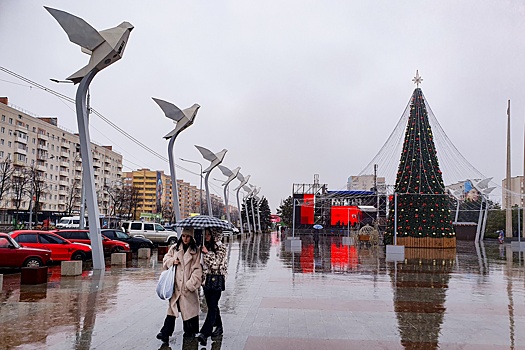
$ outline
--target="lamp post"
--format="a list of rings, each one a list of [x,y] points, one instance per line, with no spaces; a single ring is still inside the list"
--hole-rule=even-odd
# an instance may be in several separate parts
[[[198,162],[185,159],[181,158],[178,158],[182,161],[198,164],[200,167],[200,206],[199,213],[202,214],[203,210],[203,202],[202,189],[203,171],[202,164]]]
[[[240,182],[240,184],[236,189],[235,188],[238,207],[240,223],[241,230],[241,234],[244,234],[243,230],[242,213],[242,208],[240,204],[239,196],[239,192],[241,188],[248,183],[249,179],[250,179],[251,175],[249,175],[245,177],[239,172],[237,176],[237,178]],[[247,219],[249,222],[248,218]]]
[[[246,195],[243,199],[243,200],[245,207],[246,219],[248,226],[248,231],[251,235],[251,226],[249,217],[248,206],[249,193],[246,193]],[[246,191],[246,190],[244,187],[243,189]]]
[[[257,201],[257,219],[260,233],[262,233],[262,229],[260,219],[260,205],[262,198],[259,198],[257,195],[255,198]]]
[[[254,228],[254,231],[261,233],[262,232],[261,229],[260,224],[258,230],[257,229],[256,221],[255,218],[254,201],[257,197],[256,196],[259,192],[260,191],[260,187],[258,188],[255,186],[253,186],[251,196],[251,200],[252,216]]]
[[[223,174],[223,175],[228,176],[228,179],[223,183],[224,189],[224,197],[225,201],[227,218],[228,222],[231,222],[230,213],[228,203],[228,199],[227,190],[230,182],[237,178],[237,176],[240,170],[240,167],[234,168],[236,169],[231,170],[225,166],[219,165],[219,168]]]
[[[152,98],[164,112],[166,117],[172,120],[176,125],[174,129],[163,137],[169,140],[168,145],[168,153],[172,186],[172,202],[175,214],[175,221],[177,222],[181,220],[180,213],[180,209],[178,193],[178,187],[176,179],[175,166],[173,152],[174,154],[174,145],[176,137],[184,130],[193,124],[198,110],[200,106],[196,104],[181,111],[178,107],[171,103],[157,98]],[[177,231],[180,237],[181,229],[177,227]]]
[[[81,187],[81,194],[79,210],[79,229],[85,229],[85,192],[84,183],[82,180]],[[87,99],[86,103],[87,117],[88,123],[89,121],[89,114],[91,114],[90,101],[90,97],[89,86],[87,89]],[[74,82],[67,80],[62,80],[50,78],[50,81],[60,84],[63,83],[67,83],[71,84]],[[77,151],[80,153],[80,150]]]
[[[206,173],[205,180],[206,194],[207,198],[208,214],[209,216],[213,216],[211,203],[211,199],[208,182],[211,171],[221,163],[228,149],[224,149],[216,154],[205,148],[200,146],[195,145],[195,146],[206,160],[209,160],[211,163],[208,168],[202,172]]]
[[[76,110],[81,152],[83,156],[82,162],[83,174],[83,183],[85,187],[88,212],[90,237],[92,249],[93,270],[103,270],[105,266],[100,228],[99,214],[93,170],[93,163],[90,139],[86,97],[89,86],[94,77],[98,72],[121,59],[130,33],[134,26],[125,21],[116,27],[99,32],[82,19],[60,10],[45,7],[48,12],[57,20],[72,42],[81,46],[83,51],[90,54],[90,59],[88,64],[67,78],[75,84],[79,83],[76,96]]]
[[[254,232],[257,232],[257,228],[255,220],[255,216],[253,204],[253,199],[257,193],[257,188],[255,187],[256,186],[250,185],[254,187],[251,188],[247,186],[244,186],[245,191],[249,192],[248,193],[247,199],[250,200],[251,209],[252,215],[252,220],[253,224]],[[247,213],[247,220],[249,220],[248,211]]]

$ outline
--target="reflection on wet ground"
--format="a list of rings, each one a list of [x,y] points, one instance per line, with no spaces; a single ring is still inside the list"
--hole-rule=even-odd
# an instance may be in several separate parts
[[[510,246],[489,242],[477,246],[471,242],[459,242],[456,250],[406,250],[404,261],[395,262],[387,261],[383,247],[348,246],[342,237],[322,237],[317,246],[309,235],[301,237],[301,247],[295,251],[285,250],[285,238],[274,233],[255,235],[227,243],[230,260],[227,287],[220,302],[225,331],[224,336],[208,342],[207,349],[507,349],[525,349],[525,278],[524,253],[513,252]],[[167,303],[157,298],[154,288],[161,270],[155,253],[150,260],[133,260],[132,265],[126,268],[108,267],[102,275],[87,271],[76,277],[60,277],[60,266],[51,266],[48,285],[20,286],[20,273],[4,275],[0,304],[0,349],[202,349],[194,339],[182,339],[182,323],[177,320],[175,333],[168,345],[162,346],[155,336],[163,323]]]

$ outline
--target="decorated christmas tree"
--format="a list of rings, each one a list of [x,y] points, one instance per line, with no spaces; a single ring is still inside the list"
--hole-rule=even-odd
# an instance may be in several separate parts
[[[396,178],[395,191],[397,195],[397,244],[415,247],[426,247],[430,248],[455,246],[455,235],[452,224],[449,206],[449,198],[446,194],[444,183],[438,160],[432,132],[429,122],[427,108],[422,91],[418,86],[414,91],[410,103],[410,113],[406,129],[402,153]],[[393,240],[395,212],[394,200],[391,200],[387,230],[384,243],[391,244]],[[439,239],[439,242],[431,240],[432,238]],[[418,74],[415,79],[420,79]],[[415,82],[419,85],[420,80]],[[449,242],[452,237],[453,242]]]

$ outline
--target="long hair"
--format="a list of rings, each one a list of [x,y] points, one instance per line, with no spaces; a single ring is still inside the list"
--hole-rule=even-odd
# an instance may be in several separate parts
[[[188,245],[189,247],[187,248],[193,249],[191,250],[197,251],[197,246],[194,237],[191,237],[190,235],[190,241]],[[178,240],[175,247],[176,250],[179,250],[180,246],[183,245],[182,239],[182,235],[181,236]]]
[[[216,244],[212,230],[208,229],[206,229],[205,233],[206,235],[206,232],[209,232],[211,237],[210,236],[210,241],[206,241],[206,238],[204,244],[205,246],[209,251],[216,252]]]

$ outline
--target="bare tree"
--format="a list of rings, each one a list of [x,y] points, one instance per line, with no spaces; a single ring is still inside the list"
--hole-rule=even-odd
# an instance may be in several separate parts
[[[41,211],[42,203],[41,199],[47,195],[48,191],[48,185],[46,180],[44,176],[45,172],[37,170],[35,166],[31,166],[25,169],[29,180],[30,193],[34,199],[34,205],[32,209],[34,213],[33,218],[38,224],[38,212]],[[32,199],[30,197],[30,202]]]
[[[168,201],[164,201],[161,206],[161,210],[160,213],[161,213],[163,218],[166,219],[168,219],[171,223],[175,222],[175,216],[174,211],[172,205],[170,205]]]
[[[14,171],[14,166],[13,168],[12,161],[8,158],[7,157],[4,161],[0,162],[0,202],[9,189],[11,181],[12,176]]]
[[[26,169],[17,167],[13,172],[11,181],[11,185],[12,203],[15,210],[15,219],[14,228],[18,223],[18,214],[22,205],[24,197],[25,199],[30,191],[31,184],[30,182],[30,178]]]
[[[66,188],[68,193],[67,196],[66,201],[65,214],[66,216],[70,216],[75,208],[75,204],[79,202],[80,202],[81,192],[81,183],[80,179],[76,178],[74,178],[72,184],[68,187]]]
[[[141,196],[140,192],[138,188],[134,186],[124,186],[122,189],[121,199],[122,197],[122,211],[128,218],[132,219],[136,217],[137,211],[141,200]]]

